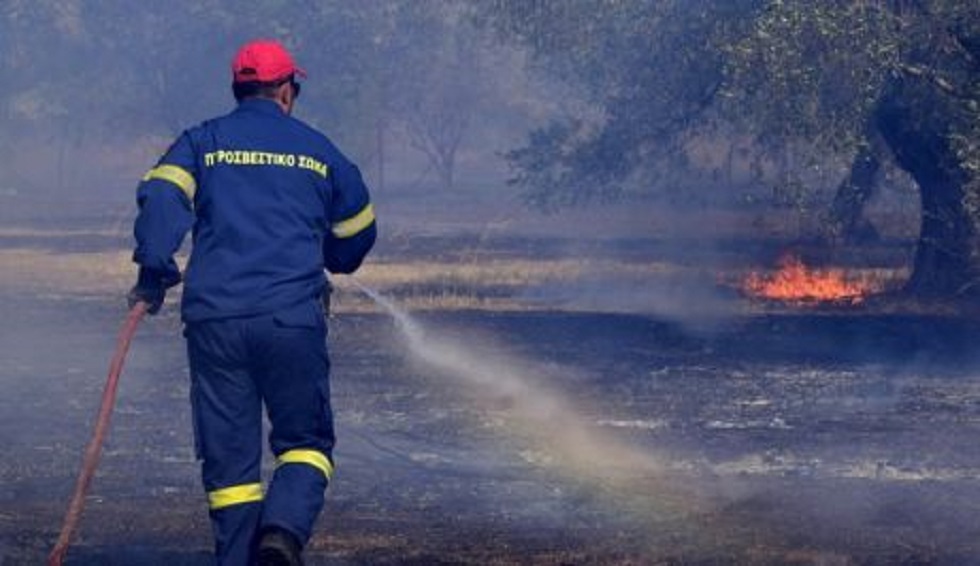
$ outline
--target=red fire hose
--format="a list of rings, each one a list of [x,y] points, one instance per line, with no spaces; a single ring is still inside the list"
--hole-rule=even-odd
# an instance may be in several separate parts
[[[93,435],[86,449],[82,465],[57,543],[48,558],[48,566],[61,566],[69,546],[71,537],[78,523],[87,491],[97,465],[115,401],[118,382],[127,351],[139,322],[147,311],[148,305],[143,302],[138,302],[130,310],[119,334],[115,352],[111,362]]]

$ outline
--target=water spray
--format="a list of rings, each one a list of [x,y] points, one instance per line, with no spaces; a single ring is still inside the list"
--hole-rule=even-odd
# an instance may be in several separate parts
[[[646,488],[662,474],[663,466],[650,451],[643,451],[603,434],[576,410],[570,400],[534,380],[530,371],[522,369],[518,363],[506,363],[483,356],[460,343],[434,333],[389,299],[352,277],[350,281],[393,317],[412,354],[427,366],[445,377],[476,388],[482,396],[505,402],[511,413],[509,422],[529,434],[547,456],[546,461],[560,472],[569,474],[577,481],[588,481],[590,485],[635,492],[641,484]]]
[[[128,349],[140,321],[147,311],[148,305],[143,302],[137,302],[130,310],[120,332],[103,393],[101,403],[92,438],[86,448],[80,472],[64,519],[62,528],[55,546],[48,557],[48,566],[61,566],[80,518],[86,494],[97,466],[115,402],[119,379]]]

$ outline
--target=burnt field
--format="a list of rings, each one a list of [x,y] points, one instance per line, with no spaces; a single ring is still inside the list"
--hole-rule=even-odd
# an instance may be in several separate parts
[[[338,472],[307,560],[317,564],[980,564],[980,354],[975,347],[980,321],[951,309],[908,309],[881,302],[842,307],[754,304],[716,281],[684,285],[695,269],[639,241],[619,245],[616,260],[557,260],[565,251],[514,240],[500,245],[479,239],[434,249],[423,240],[388,240],[362,280],[409,308],[422,340],[407,340],[402,328],[342,278],[338,283],[331,333]],[[9,235],[3,254],[0,432],[8,456],[0,461],[0,564],[41,564],[55,541],[98,404],[108,362],[121,319],[129,269],[114,237],[63,253],[64,241],[35,234]],[[107,445],[69,559],[70,564],[209,564],[210,531],[192,448],[184,351],[174,304],[163,315],[144,321],[131,348]],[[688,320],[679,314],[718,310],[725,316]],[[596,244],[577,250],[586,256],[602,249]],[[514,387],[496,388],[492,376]]]

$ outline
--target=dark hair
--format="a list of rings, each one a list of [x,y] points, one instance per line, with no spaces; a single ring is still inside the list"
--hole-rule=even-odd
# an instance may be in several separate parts
[[[243,82],[234,82],[232,85],[233,94],[237,102],[250,98],[267,98],[272,99],[276,97],[276,92],[281,85],[288,83],[292,85],[294,92],[294,97],[298,97],[300,92],[300,84],[295,81],[292,74],[286,78],[278,81],[270,82],[251,81]]]

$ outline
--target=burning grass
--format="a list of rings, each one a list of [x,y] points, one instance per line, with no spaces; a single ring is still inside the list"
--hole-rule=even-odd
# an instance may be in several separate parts
[[[855,305],[861,303],[870,295],[884,290],[890,281],[887,272],[867,270],[860,271],[837,268],[817,269],[809,267],[796,255],[786,254],[780,259],[778,269],[774,272],[767,275],[757,272],[750,273],[741,283],[740,289],[750,297],[782,301],[798,304],[834,303]]]

